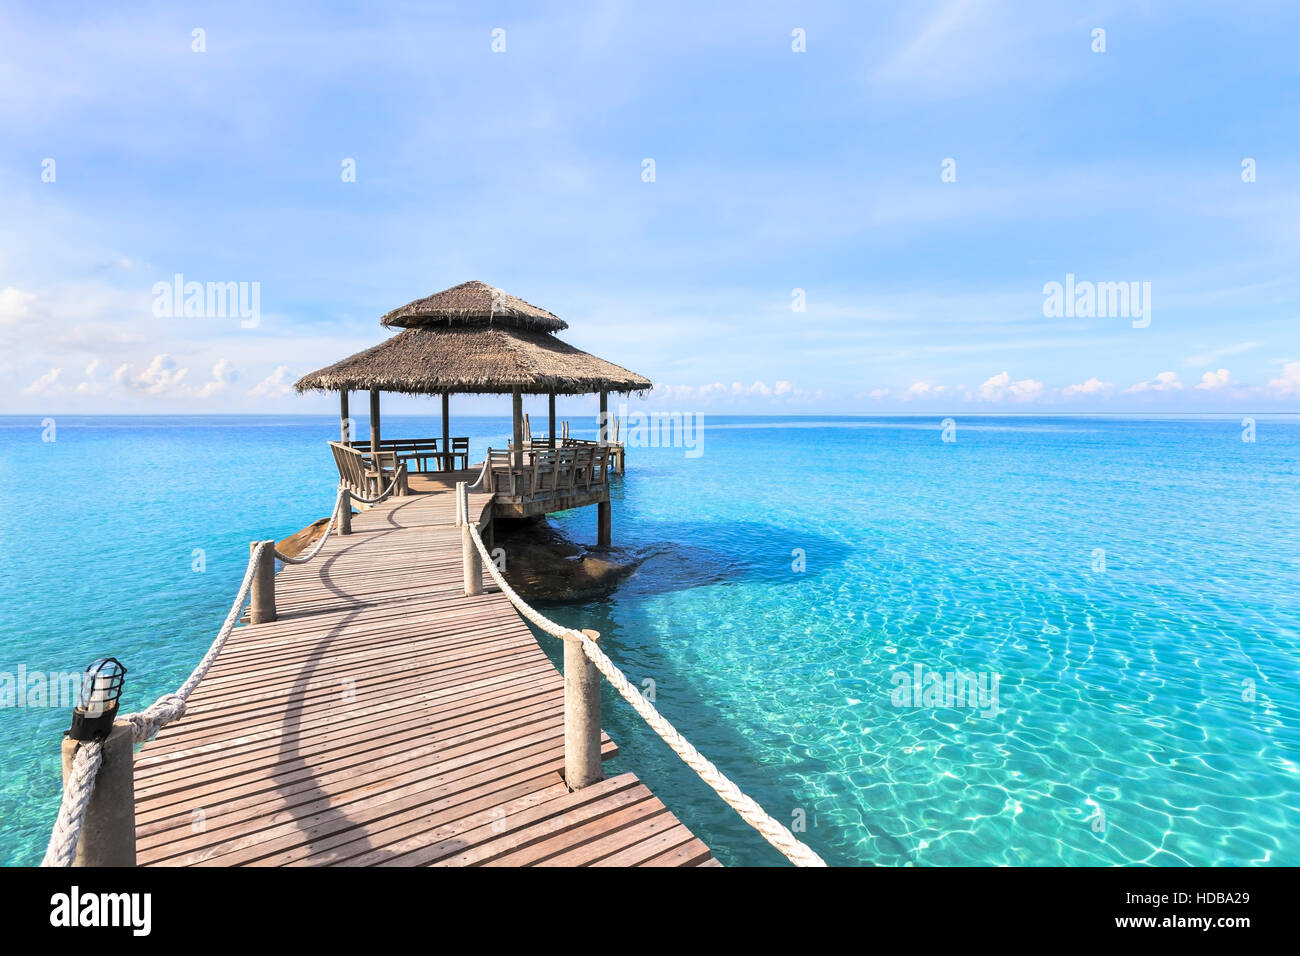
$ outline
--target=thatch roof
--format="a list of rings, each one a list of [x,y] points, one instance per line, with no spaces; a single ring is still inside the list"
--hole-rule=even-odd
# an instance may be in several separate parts
[[[381,320],[381,325],[405,328],[496,325],[550,332],[560,331],[568,327],[566,322],[553,314],[483,282],[469,281],[407,304],[384,315]]]
[[[654,386],[648,379],[576,348],[546,332],[498,325],[443,326],[408,328],[384,342],[303,377],[295,385],[296,390],[361,391],[370,389],[411,394],[474,393],[501,394],[520,388],[526,393],[583,394],[602,391],[627,392],[647,390]]]

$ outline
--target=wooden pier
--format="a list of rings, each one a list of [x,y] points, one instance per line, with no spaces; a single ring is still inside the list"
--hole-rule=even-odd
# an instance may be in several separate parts
[[[491,586],[472,598],[463,592],[461,532],[455,525],[455,497],[447,481],[422,481],[410,496],[392,498],[352,518],[352,535],[331,537],[310,564],[286,566],[275,578],[277,621],[238,627],[189,702],[187,712],[138,752],[135,761],[137,857],[141,865],[586,865],[717,866],[709,850],[632,774],[624,773],[571,793],[561,779],[564,763],[563,680],[505,596]],[[493,496],[471,495],[471,514],[481,514]],[[616,754],[614,742],[602,737],[602,757]]]

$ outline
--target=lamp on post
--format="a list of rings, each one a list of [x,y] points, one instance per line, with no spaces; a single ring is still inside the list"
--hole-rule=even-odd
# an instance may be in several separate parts
[[[79,702],[74,708],[71,729],[67,732],[70,738],[77,741],[104,740],[111,731],[118,712],[126,671],[125,667],[115,658],[105,658],[94,661],[86,670],[80,691]]]

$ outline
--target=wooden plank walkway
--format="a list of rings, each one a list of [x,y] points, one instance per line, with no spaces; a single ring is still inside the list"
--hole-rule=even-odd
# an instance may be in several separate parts
[[[460,532],[454,525],[455,495],[446,491],[396,498],[354,517],[351,537],[332,537],[310,564],[288,566],[275,577],[279,621],[237,628],[189,703],[188,713],[137,752],[135,770],[138,858],[141,865],[718,865],[708,849],[632,773],[622,774],[571,794],[563,784],[563,681],[526,626],[495,586],[472,599],[463,595]],[[488,504],[488,495],[471,498],[474,514]],[[612,741],[603,737],[603,756],[617,753]]]

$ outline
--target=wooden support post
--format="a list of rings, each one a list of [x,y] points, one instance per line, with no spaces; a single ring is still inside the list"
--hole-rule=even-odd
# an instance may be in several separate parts
[[[450,444],[449,411],[449,393],[443,393],[442,398],[442,447],[443,455],[442,459],[443,471],[452,471],[452,460]]]
[[[134,754],[134,730],[130,723],[118,720],[102,744],[102,762],[96,776],[94,789],[87,805],[73,863],[74,867],[134,867],[136,863],[136,832],[133,776]],[[62,776],[66,787],[79,741],[65,737],[62,744]]]
[[[380,393],[378,389],[371,388],[370,393],[370,441],[372,462],[377,466],[377,454],[379,449],[380,435]]]
[[[567,638],[564,642],[563,677],[564,683],[565,781],[569,791],[579,790],[603,779],[601,764],[600,689],[600,674],[583,651],[580,641]],[[584,634],[594,641],[600,637],[597,631],[584,630]]]
[[[460,498],[460,507],[464,522],[461,527],[462,541],[462,553],[464,577],[464,590],[467,597],[482,594],[482,561],[481,556],[471,534],[470,526],[473,519],[469,512],[467,482],[457,482],[457,493]]]
[[[345,444],[355,438],[349,434],[349,395],[348,390],[340,390],[340,427],[341,441]]]
[[[522,432],[522,394],[520,389],[515,387],[512,394],[513,463],[514,467],[519,468],[523,465]]]
[[[556,394],[552,391],[548,397],[548,447],[552,449],[556,447]]]
[[[274,541],[265,541],[266,546],[255,568],[251,589],[249,620],[251,624],[268,623],[277,620],[275,596]],[[261,542],[250,542],[250,556],[256,549]]]
[[[604,391],[600,391],[599,397],[598,440],[602,443],[608,442],[609,438],[608,415],[608,393]]]
[[[611,546],[612,536],[612,513],[610,501],[607,497],[598,503],[598,546],[606,548]]]
[[[352,511],[350,490],[345,487],[342,492],[340,499],[338,520],[339,524],[339,535],[350,535],[352,532],[351,523]]]

